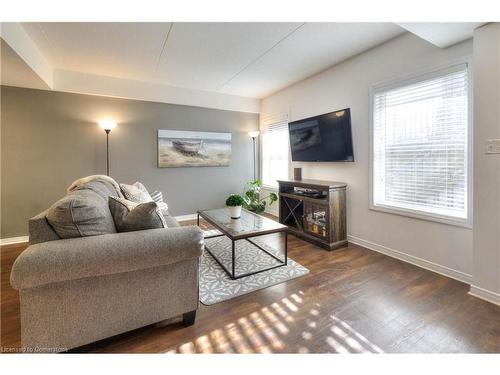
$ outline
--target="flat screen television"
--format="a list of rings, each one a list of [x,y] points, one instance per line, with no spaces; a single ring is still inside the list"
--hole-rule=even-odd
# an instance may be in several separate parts
[[[350,108],[345,109],[317,116],[295,121],[289,123],[289,130],[292,161],[332,162],[333,161],[354,161],[351,127],[351,123]]]

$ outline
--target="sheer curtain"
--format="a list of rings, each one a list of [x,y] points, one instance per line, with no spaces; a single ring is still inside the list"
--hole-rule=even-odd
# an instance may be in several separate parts
[[[276,181],[280,179],[287,179],[289,175],[289,152],[288,116],[282,115],[280,116],[274,116],[269,118],[263,122],[263,126],[261,142],[262,158],[262,181],[265,186],[277,188],[278,185]]]

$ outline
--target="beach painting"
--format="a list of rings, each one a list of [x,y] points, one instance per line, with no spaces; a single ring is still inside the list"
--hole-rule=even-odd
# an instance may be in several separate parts
[[[158,167],[162,168],[175,167],[198,167],[221,166],[229,166],[231,157],[231,133],[206,132],[169,130],[158,130]]]

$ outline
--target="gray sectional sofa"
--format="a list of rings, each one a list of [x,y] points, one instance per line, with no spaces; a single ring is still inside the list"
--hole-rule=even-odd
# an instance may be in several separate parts
[[[166,210],[164,214],[168,228],[152,229],[130,232],[104,234],[62,239],[48,222],[47,211],[29,220],[30,245],[16,260],[11,273],[11,285],[20,292],[22,346],[27,350],[55,352],[67,350],[118,334],[183,314],[185,325],[193,324],[198,306],[198,279],[199,259],[203,250],[203,234],[199,228],[192,226],[181,227]]]

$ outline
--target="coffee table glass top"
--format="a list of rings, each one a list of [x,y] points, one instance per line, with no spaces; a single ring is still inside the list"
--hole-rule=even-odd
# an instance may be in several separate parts
[[[231,219],[228,208],[220,208],[218,209],[204,210],[198,211],[198,214],[206,220],[217,227],[228,236],[232,238],[240,238],[251,237],[252,235],[270,233],[285,231],[287,227],[275,221],[249,211],[242,208],[241,217],[238,219]]]

